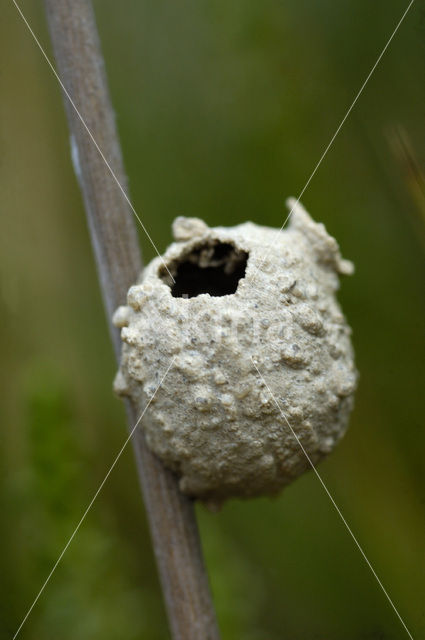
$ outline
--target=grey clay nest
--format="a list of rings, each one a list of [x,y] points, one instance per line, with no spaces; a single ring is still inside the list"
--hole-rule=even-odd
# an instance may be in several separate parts
[[[175,239],[162,258],[154,258],[128,293],[128,306],[120,307],[114,315],[114,323],[120,327],[123,344],[121,363],[114,385],[117,393],[129,396],[142,412],[174,357],[173,365],[145,413],[143,424],[148,445],[180,478],[182,492],[216,504],[231,496],[247,497],[275,493],[310,467],[308,461],[256,370],[255,363],[312,461],[316,463],[331,451],[346,430],[356,384],[356,373],[348,326],[335,297],[339,284],[338,274],[352,273],[351,263],[341,259],[336,241],[328,235],[323,225],[315,223],[300,205],[296,205],[288,228],[280,232],[248,222],[232,228],[209,228],[199,219],[177,218],[173,226]]]

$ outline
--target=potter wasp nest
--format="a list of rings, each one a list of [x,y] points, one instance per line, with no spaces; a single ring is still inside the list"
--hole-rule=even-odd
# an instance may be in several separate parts
[[[341,258],[337,242],[296,202],[288,201],[293,210],[288,228],[280,231],[248,222],[231,228],[220,227],[210,228],[200,219],[178,217],[172,226],[175,240],[162,257],[154,258],[128,293],[127,305],[116,310],[113,323],[120,328],[123,346],[120,366],[114,385],[116,393],[129,397],[142,411],[152,397],[142,423],[148,445],[166,465],[179,475],[181,491],[215,505],[232,496],[244,497],[274,494],[311,466],[288,424],[289,423],[314,465],[329,453],[345,432],[353,403],[356,375],[349,328],[336,299],[340,274],[352,274],[352,264]],[[172,365],[161,388],[154,392],[171,361]]]

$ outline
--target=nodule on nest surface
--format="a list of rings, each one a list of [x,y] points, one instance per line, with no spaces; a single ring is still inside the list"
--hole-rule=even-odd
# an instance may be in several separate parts
[[[353,273],[352,263],[342,259],[336,241],[294,200],[288,201],[293,210],[288,228],[280,231],[248,222],[231,228],[209,228],[200,218],[177,218],[172,226],[175,240],[162,257],[154,258],[128,293],[127,306],[117,308],[113,323],[121,328],[122,356],[114,387],[118,395],[129,396],[141,412],[150,401],[142,422],[147,444],[169,468],[179,475],[181,491],[216,506],[227,498],[275,494],[311,466],[291,429],[289,423],[314,465],[330,452],[344,433],[348,423],[357,378],[350,339],[350,330],[335,297],[340,275]],[[161,387],[157,388],[171,362],[172,364]]]

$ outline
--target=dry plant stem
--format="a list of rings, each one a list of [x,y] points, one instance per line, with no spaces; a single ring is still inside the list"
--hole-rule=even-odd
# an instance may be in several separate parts
[[[180,493],[175,476],[166,470],[146,446],[143,431],[137,430],[133,440],[136,460],[172,634],[174,640],[217,640],[219,636],[206,573],[192,501]],[[78,154],[79,180],[84,200],[111,335],[117,359],[120,351],[119,334],[110,321],[114,308],[125,302],[127,289],[136,279],[141,269],[141,259],[133,215],[109,170],[69,100],[65,96],[65,106],[74,149],[74,156]],[[121,152],[107,86],[104,67],[92,7],[89,0],[44,0],[59,75],[71,98],[123,188],[127,187]],[[133,406],[127,404],[127,412],[130,429],[134,426],[138,417]]]

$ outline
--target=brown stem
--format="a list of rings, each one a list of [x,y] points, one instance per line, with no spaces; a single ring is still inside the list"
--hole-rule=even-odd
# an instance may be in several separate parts
[[[71,136],[74,160],[84,200],[111,336],[117,358],[120,351],[119,335],[111,323],[112,312],[120,304],[124,304],[127,289],[136,279],[141,269],[141,258],[132,211],[111,173],[127,193],[127,185],[114,117],[108,92],[103,60],[90,0],[44,0],[60,79],[74,104],[65,96],[65,105]],[[200,541],[192,501],[180,493],[176,479],[147,448],[142,430],[137,430],[132,440],[166,605],[173,638],[177,640],[217,640],[219,635],[202,555]],[[134,407],[128,404],[127,412],[130,429],[137,422],[137,416]],[[97,148],[77,113],[76,108],[99,148]]]

